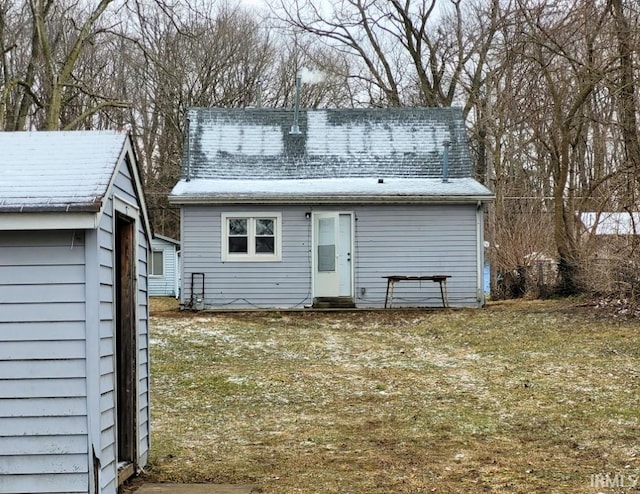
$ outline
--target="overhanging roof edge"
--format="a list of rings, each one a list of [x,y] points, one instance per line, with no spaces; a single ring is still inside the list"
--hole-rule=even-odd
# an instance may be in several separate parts
[[[445,195],[327,195],[261,195],[257,194],[247,195],[229,194],[227,195],[189,195],[169,196],[169,203],[178,205],[201,204],[208,204],[212,205],[233,203],[240,204],[326,204],[347,203],[356,204],[360,203],[381,204],[408,204],[451,203],[455,202],[459,203],[492,202],[495,198],[495,194]]]

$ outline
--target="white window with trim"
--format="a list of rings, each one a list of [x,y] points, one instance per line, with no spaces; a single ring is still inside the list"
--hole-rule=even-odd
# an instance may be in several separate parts
[[[149,274],[150,276],[159,277],[164,276],[164,252],[161,250],[153,250],[150,257],[151,263]]]
[[[222,225],[221,257],[224,262],[274,262],[281,261],[281,213],[222,213],[221,221]]]

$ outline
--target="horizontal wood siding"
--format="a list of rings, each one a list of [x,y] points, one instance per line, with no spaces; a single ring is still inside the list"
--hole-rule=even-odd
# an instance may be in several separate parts
[[[244,307],[273,308],[300,307],[311,303],[310,240],[311,222],[305,218],[304,210],[299,208],[249,207],[227,207],[223,208],[185,207],[183,213],[182,262],[183,276],[182,303],[188,303],[191,297],[191,281],[193,272],[205,272],[205,303],[207,307],[224,308]],[[282,260],[277,262],[221,262],[221,214],[232,212],[253,212],[262,213],[282,213]],[[194,292],[201,292],[199,278]]]
[[[87,475],[51,473],[53,474],[27,475],[4,475],[0,476],[0,492],[7,493],[27,493],[31,494],[40,493],[54,494],[87,493]]]
[[[425,207],[414,207],[386,206],[361,208],[357,211],[355,251],[356,280],[355,284],[356,302],[359,307],[384,307],[386,281],[382,276],[393,275],[429,275],[442,274],[451,276],[447,283],[450,304],[454,306],[477,306],[477,250],[476,205],[433,205]],[[442,304],[439,285],[430,281],[416,282],[404,281],[396,284],[393,303],[393,307],[412,306],[438,306]]]
[[[85,318],[85,249],[83,232],[67,231],[35,231],[31,232],[4,232],[0,237],[0,377],[0,492],[14,493],[87,492],[88,484]]]
[[[177,245],[158,238],[152,239],[152,251],[160,251],[163,253],[164,269],[164,274],[161,276],[149,276],[149,296],[176,296],[177,270]]]
[[[82,454],[87,452],[87,439],[85,434],[80,434],[76,435],[68,435],[62,436],[58,435],[44,436],[14,436],[11,441],[3,442],[2,455],[20,457],[27,455],[43,455]]]
[[[311,304],[311,221],[305,218],[305,211],[330,211],[355,212],[354,241],[355,290],[357,307],[383,307],[386,287],[385,275],[416,275],[447,274],[452,276],[448,283],[450,305],[477,306],[477,241],[475,205],[432,205],[427,206],[367,206],[338,208],[290,206],[283,207],[235,206],[226,207],[184,206],[182,212],[182,265],[183,273],[181,302],[187,306],[190,302],[192,273],[205,272],[205,306],[213,308],[255,307],[264,308],[294,308]],[[282,214],[282,262],[221,262],[221,213],[252,212],[264,213],[273,212]],[[397,285],[394,306],[441,306],[439,285],[431,282],[416,283],[404,282]],[[201,292],[199,278],[196,278],[194,293]]]
[[[32,379],[45,378],[43,379],[56,378],[84,378],[86,373],[85,358],[79,358],[73,359],[67,357],[64,353],[66,342],[56,342],[49,343],[52,347],[55,346],[55,350],[48,355],[42,355],[42,359],[47,358],[47,360],[39,360],[30,362],[27,369],[18,368],[12,361],[0,361],[0,375],[4,379],[22,379],[27,378]],[[51,368],[50,361],[55,359],[61,357],[54,369]],[[3,343],[3,347],[8,346],[12,346],[21,343],[15,342]]]
[[[54,417],[65,416],[83,416],[87,413],[86,400],[82,397],[65,397],[61,398],[34,398],[26,400],[19,398],[7,398],[0,400],[0,416],[5,417],[43,417],[50,416]]]

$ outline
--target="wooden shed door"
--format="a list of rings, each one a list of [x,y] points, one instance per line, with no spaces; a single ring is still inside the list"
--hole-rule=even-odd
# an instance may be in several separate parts
[[[115,243],[116,293],[116,402],[117,451],[119,470],[119,482],[124,481],[135,472],[137,437],[136,422],[136,399],[137,395],[136,384],[136,326],[135,293],[136,289],[135,270],[135,222],[119,214],[116,219]]]

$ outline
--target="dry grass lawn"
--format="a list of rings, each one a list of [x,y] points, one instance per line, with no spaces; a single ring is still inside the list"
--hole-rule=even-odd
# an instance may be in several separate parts
[[[640,479],[638,393],[640,342],[637,321],[621,321],[596,315],[592,309],[559,301],[496,303],[482,310],[398,311],[372,312],[201,314],[162,312],[152,318],[152,448],[150,478],[155,481],[253,483],[264,493],[566,493],[629,492],[636,477]],[[596,482],[608,474],[613,483],[599,487]]]

